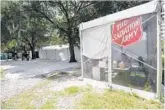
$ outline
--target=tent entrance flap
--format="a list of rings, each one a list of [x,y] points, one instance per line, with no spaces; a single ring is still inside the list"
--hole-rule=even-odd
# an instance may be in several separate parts
[[[109,42],[110,42],[108,37],[110,37],[110,29],[109,31],[110,24],[106,24],[108,25],[104,25],[97,27],[91,28],[87,30],[82,31],[82,36],[83,38],[81,42],[82,42],[83,46],[83,52],[82,54],[87,57],[89,58],[96,59],[100,59],[108,56],[108,51],[107,51],[109,48]]]

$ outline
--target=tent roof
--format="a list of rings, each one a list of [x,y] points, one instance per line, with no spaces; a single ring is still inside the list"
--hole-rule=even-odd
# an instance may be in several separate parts
[[[67,45],[60,45],[62,46],[58,45],[51,45],[53,46],[48,46],[42,47],[42,50],[58,50],[70,47]]]
[[[86,22],[82,23],[81,26],[81,30],[88,29],[86,28],[96,27],[96,26],[105,24],[112,23],[116,21],[128,18],[135,16],[142,15],[144,14],[156,12],[158,1],[159,0],[153,0],[153,1],[137,6],[136,6],[132,8],[127,9],[116,13],[112,14],[99,18]]]

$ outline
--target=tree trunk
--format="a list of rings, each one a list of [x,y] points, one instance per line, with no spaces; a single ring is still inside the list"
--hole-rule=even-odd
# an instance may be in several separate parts
[[[32,57],[32,59],[36,59],[35,50],[35,48],[33,47],[31,47]]]
[[[69,45],[70,57],[70,61],[68,62],[77,62],[75,58],[74,46],[73,41],[72,39],[69,39]]]
[[[35,50],[35,44],[37,43],[34,43],[34,37],[35,33],[32,33],[31,38],[32,36],[31,43],[30,47],[32,55],[32,59],[36,59]]]

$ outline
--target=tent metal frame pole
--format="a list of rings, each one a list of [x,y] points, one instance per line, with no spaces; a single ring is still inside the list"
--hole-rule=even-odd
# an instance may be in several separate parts
[[[81,30],[82,28],[82,24],[80,24],[79,27],[79,32],[80,42],[80,46],[81,60],[81,78],[84,78],[84,74],[83,61],[83,55],[82,57],[83,49],[82,38],[82,34]]]
[[[160,101],[161,97],[161,83],[162,81],[161,82],[162,78],[162,67],[161,52],[161,40],[160,31],[161,33],[160,26],[160,10],[158,10],[157,15],[157,89],[156,96]]]
[[[111,49],[112,51],[111,43],[111,34],[109,34],[110,36],[108,37],[109,43],[108,56],[108,84],[111,89],[112,87],[112,68],[111,64],[112,60],[111,62],[112,58],[112,53]],[[111,27],[112,23],[111,25],[110,23],[109,28],[110,33],[111,33]]]
[[[162,32],[162,34],[164,42],[164,57],[163,55],[164,59],[164,66],[163,71],[164,69],[164,75],[165,73],[165,32]],[[164,20],[163,19],[162,24],[164,23],[165,24],[165,1],[164,1],[162,6],[163,8],[163,12],[162,12]],[[163,25],[162,26],[164,29],[165,25]],[[165,98],[165,92],[163,93],[164,95]],[[162,79],[165,79],[165,75],[164,78]],[[163,82],[164,84],[165,82],[165,81]]]

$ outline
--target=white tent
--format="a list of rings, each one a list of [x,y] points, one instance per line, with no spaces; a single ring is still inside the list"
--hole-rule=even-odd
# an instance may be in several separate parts
[[[39,58],[43,59],[52,60],[64,61],[68,61],[70,58],[69,46],[67,45],[60,45],[62,46],[56,45],[51,45],[53,46],[48,46],[40,48],[39,53]],[[76,47],[74,48],[75,52],[75,56],[78,61],[80,60],[80,52],[78,48]]]
[[[83,23],[82,23],[79,25],[82,37],[82,42],[83,50],[83,55],[85,55],[91,57],[101,58],[102,57],[107,56],[108,52],[102,53],[102,55],[99,54],[99,56],[95,55],[96,54],[102,50],[102,49],[106,49],[106,47],[110,44],[108,43],[106,44],[108,45],[103,44],[102,42],[109,42],[111,41],[106,41],[109,39],[111,31],[110,32],[111,24],[112,24],[116,21],[128,18],[135,16],[147,14],[156,12],[158,9],[158,2],[157,0],[153,0],[153,1],[128,9],[112,14],[96,19]],[[95,36],[95,40],[93,40],[93,36],[94,38]],[[84,37],[87,36],[89,37]],[[91,38],[92,40],[90,40]],[[99,41],[103,41],[101,42]]]
[[[154,19],[156,19],[156,22],[149,23],[147,24],[152,24],[152,28],[154,26],[158,28],[153,28],[158,32],[153,34],[157,36],[157,41],[152,44],[157,48],[157,52],[155,56],[157,56],[157,60],[156,65],[158,66],[153,66],[147,65],[153,68],[157,71],[157,84],[157,94],[158,98],[160,96],[160,92],[161,70],[161,64],[160,55],[161,57],[160,44],[159,29],[159,25],[157,24],[159,13],[159,8],[160,8],[158,0],[154,0],[152,1],[144,4],[131,8],[112,14],[99,18],[86,22],[80,24],[79,27],[80,38],[81,46],[81,59],[82,73],[82,77],[84,77],[84,70],[84,66],[86,62],[91,61],[91,59],[96,61],[102,59],[106,57],[108,58],[108,84],[113,87],[112,78],[112,68],[111,64],[112,60],[112,53],[114,53],[111,47],[112,47],[111,39],[112,37],[111,33],[112,31],[112,25],[117,21],[123,20],[124,19],[131,18],[137,16],[147,15],[147,13],[149,17],[143,19],[142,23],[144,23],[148,21],[153,18]],[[147,57],[146,54],[148,53],[145,53],[147,48],[144,48],[144,42],[140,42],[139,45],[137,42],[136,46],[132,47],[124,48],[126,50],[131,50],[135,52],[138,51],[137,53],[142,54],[141,56]],[[93,63],[94,67],[93,66],[94,74],[98,73],[94,70],[101,71],[98,69],[96,69],[97,65]],[[145,42],[145,33],[143,30],[143,34],[142,38]],[[149,36],[154,33],[150,32],[152,33],[147,33],[148,35]],[[83,57],[88,57],[85,61]],[[140,48],[139,51],[135,48]],[[89,68],[89,65],[85,65]],[[136,58],[137,60],[136,56],[132,56]],[[114,56],[117,57],[117,55]]]

